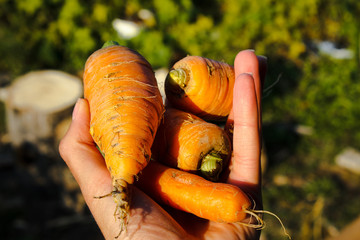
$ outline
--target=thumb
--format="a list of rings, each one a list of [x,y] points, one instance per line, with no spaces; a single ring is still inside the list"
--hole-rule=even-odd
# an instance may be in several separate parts
[[[59,151],[62,158],[66,163],[82,189],[84,192],[84,187],[90,184],[84,182],[91,181],[97,177],[102,178],[105,174],[108,178],[108,172],[106,168],[104,160],[101,154],[98,150],[89,132],[90,126],[90,114],[88,102],[84,99],[79,99],[76,104],[73,111],[72,122],[67,133],[65,135],[61,141],[59,147]]]
[[[83,196],[97,223],[107,239],[117,234],[118,224],[114,219],[113,215],[115,207],[115,203],[112,198],[105,198],[100,201],[93,196],[102,196],[112,191],[112,180],[109,171],[107,170],[105,162],[101,154],[98,150],[89,132],[90,126],[90,112],[87,100],[83,99],[79,99],[76,104],[73,111],[73,119],[68,131],[60,143],[59,150],[61,156],[66,163],[80,187]]]
[[[93,139],[92,138],[89,132],[90,124],[90,115],[89,106],[87,100],[80,98],[77,101],[73,110],[72,117],[72,122],[67,133],[66,134],[63,140],[67,140],[78,141],[76,142],[87,144],[94,145]]]

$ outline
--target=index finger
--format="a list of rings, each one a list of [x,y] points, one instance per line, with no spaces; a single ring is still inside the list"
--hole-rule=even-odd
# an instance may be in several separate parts
[[[258,102],[259,123],[259,127],[261,131],[261,103],[263,86],[265,81],[265,77],[267,69],[267,58],[264,56],[256,56],[252,50],[243,50],[237,54],[234,65],[235,71],[235,76],[238,76],[243,73],[248,73],[253,75],[255,86],[257,102]],[[225,128],[227,129],[231,128],[232,132],[234,116],[233,115],[233,108],[228,116],[228,120]]]
[[[233,115],[234,119],[233,126],[233,153],[231,161],[230,170],[228,181],[233,184],[242,187],[242,185],[250,185],[255,186],[260,183],[260,135],[258,122],[259,120],[256,95],[255,90],[254,78],[249,74],[239,74],[235,82],[234,91],[234,98]]]

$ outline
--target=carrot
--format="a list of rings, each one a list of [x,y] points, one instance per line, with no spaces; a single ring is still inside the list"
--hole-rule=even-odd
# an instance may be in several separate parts
[[[160,204],[164,204],[179,210],[187,212],[197,216],[201,218],[220,223],[237,223],[242,225],[260,230],[264,228],[265,224],[262,218],[262,214],[268,214],[273,216],[279,221],[286,236],[291,240],[291,236],[287,233],[286,229],[281,220],[277,215],[269,211],[263,210],[255,210],[251,200],[241,189],[233,185],[225,183],[213,182],[206,180],[198,175],[165,166],[158,162],[154,161],[150,161],[148,165],[143,171],[136,183],[139,188]],[[251,216],[248,222],[243,221],[247,216]]]
[[[83,79],[84,85],[84,95],[89,103],[91,116],[90,133],[98,147],[104,155],[106,164],[111,174],[114,189],[111,194],[117,204],[115,212],[116,217],[120,220],[121,228],[120,232],[125,229],[128,221],[131,195],[129,187],[142,169],[144,169],[151,157],[151,147],[164,110],[163,103],[151,65],[138,52],[111,42],[105,44],[103,48],[96,51],[86,61]]]
[[[165,89],[166,97],[173,106],[184,111],[192,113],[208,121],[222,121],[228,116],[232,107],[233,93],[233,88],[235,79],[233,67],[228,64],[199,56],[187,56],[174,64],[165,81]]]
[[[172,168],[167,167],[155,161],[151,161],[141,175],[136,185],[156,201],[161,204],[165,204],[177,209],[191,213],[199,217],[213,221],[230,223],[242,221],[250,211],[251,202],[247,195],[237,187],[233,185],[224,183],[217,183],[208,181],[197,175]]]
[[[224,130],[215,124],[207,122],[192,114],[181,111],[173,108],[169,108],[164,112],[163,120],[158,129],[152,148],[153,159],[161,161],[166,165],[183,170],[195,172],[207,179],[213,181],[218,181],[220,175],[227,164],[231,154],[231,143],[229,138]]]

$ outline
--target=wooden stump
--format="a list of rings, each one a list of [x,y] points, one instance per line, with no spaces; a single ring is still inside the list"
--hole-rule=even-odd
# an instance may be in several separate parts
[[[16,148],[24,144],[34,144],[42,154],[51,154],[57,151],[55,130],[58,124],[71,115],[72,109],[77,99],[82,96],[82,84],[79,78],[63,72],[54,70],[44,70],[31,72],[15,79],[11,86],[2,91],[1,95],[5,103],[7,130],[11,144]]]

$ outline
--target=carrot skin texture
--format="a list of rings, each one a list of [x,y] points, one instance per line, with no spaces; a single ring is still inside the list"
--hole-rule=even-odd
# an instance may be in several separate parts
[[[84,96],[89,102],[91,114],[91,133],[96,143],[105,155],[105,159],[111,173],[114,178],[122,178],[128,183],[132,184],[136,175],[145,167],[151,156],[151,146],[164,109],[161,98],[151,66],[144,58],[137,53],[127,48],[120,46],[111,46],[99,50],[89,57],[85,66],[84,81]]]
[[[232,107],[233,89],[235,79],[234,70],[232,66],[226,63],[198,56],[187,56],[174,64],[171,70],[180,70],[180,75],[186,75],[186,81],[182,82],[178,85],[173,83],[169,74],[165,82],[165,91],[167,99],[174,107],[194,114],[208,121],[223,121],[229,114]]]
[[[216,168],[212,168],[211,173],[208,173],[206,178],[214,181],[218,181],[218,176],[227,165],[231,154],[231,143],[229,138],[224,130],[215,124],[207,122],[192,114],[172,108],[168,108],[164,113],[163,120],[158,129],[152,148],[153,158],[170,167],[177,168],[186,171],[192,171],[201,174],[200,170],[207,159],[206,156],[216,155]]]
[[[115,45],[96,50],[86,61],[83,78],[84,86],[84,96],[89,102],[91,118],[90,123],[90,133],[104,156],[106,164],[111,174],[114,188],[113,197],[118,206],[115,214],[121,220],[127,221],[131,195],[127,185],[134,183],[134,179],[147,164],[151,156],[151,147],[164,110],[163,103],[151,65],[138,53],[126,47]]]
[[[166,204],[174,208],[191,213],[199,217],[213,221],[230,223],[242,221],[246,216],[245,210],[251,206],[251,202],[247,195],[237,187],[233,185],[224,183],[217,183],[208,181],[197,175],[172,168],[167,167],[155,161],[150,161],[147,167],[142,173],[137,184],[138,187],[161,204]]]

